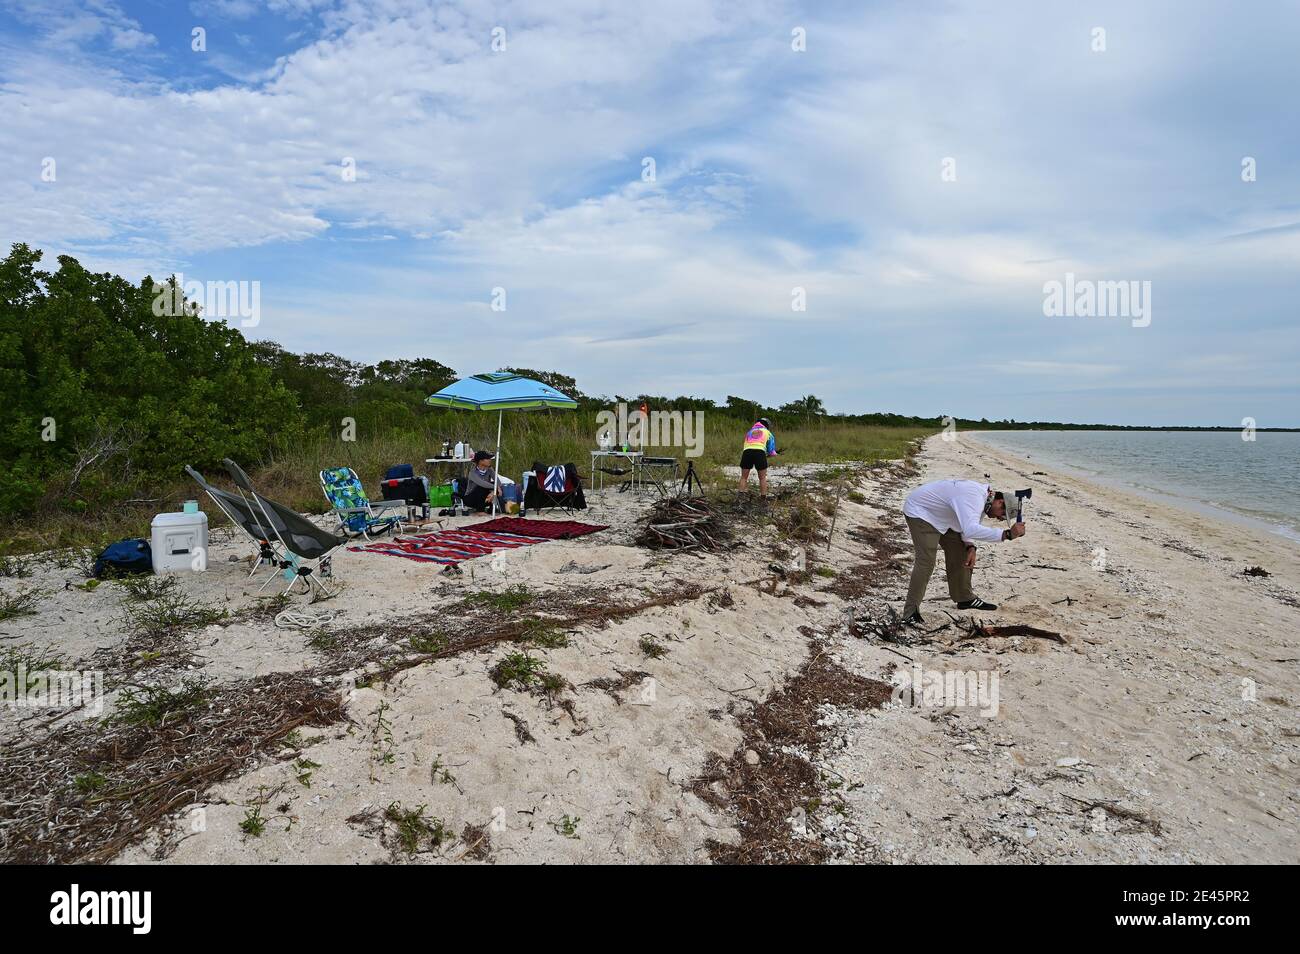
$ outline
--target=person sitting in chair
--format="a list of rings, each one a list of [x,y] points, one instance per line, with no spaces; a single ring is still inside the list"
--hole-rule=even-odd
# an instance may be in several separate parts
[[[464,506],[471,510],[483,511],[492,507],[498,489],[498,479],[493,466],[494,457],[491,453],[482,450],[475,452],[472,465],[468,470],[466,491],[463,496]]]

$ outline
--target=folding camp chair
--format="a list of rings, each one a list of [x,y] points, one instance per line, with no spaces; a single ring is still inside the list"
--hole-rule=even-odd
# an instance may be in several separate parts
[[[400,510],[407,513],[407,503],[403,500],[370,501],[359,478],[351,468],[338,467],[321,471],[319,475],[322,488],[345,534],[358,535],[370,540],[370,533],[382,533],[391,530],[402,531],[401,515],[385,515],[384,511]]]
[[[284,570],[289,581],[282,595],[287,595],[298,581],[302,582],[306,591],[327,598],[336,595],[320,579],[332,575],[330,559],[334,551],[347,542],[347,536],[339,536],[320,528],[291,509],[270,500],[252,490],[246,475],[239,471],[245,486],[238,495],[221,490],[211,485],[190,466],[184,468],[232,522],[260,543],[259,535],[268,530],[270,539],[265,541],[273,556],[277,572],[270,575],[263,583],[259,593],[278,578],[278,571]]]
[[[257,538],[259,545],[259,552],[248,578],[255,575],[264,562],[276,571],[284,567],[283,554],[277,553],[270,542],[276,536],[269,523],[260,513],[260,508],[254,501],[255,490],[250,479],[244,470],[233,459],[225,458],[223,463],[239,494],[258,525]]]
[[[254,494],[254,499],[263,515],[269,522],[282,546],[294,559],[286,562],[285,571],[293,570],[288,584],[281,595],[287,595],[298,582],[302,582],[307,593],[327,599],[337,595],[337,590],[332,590],[321,580],[332,578],[332,556],[335,550],[347,543],[348,538],[318,527],[308,519],[292,509],[268,499],[259,494]]]
[[[547,467],[539,462],[535,462],[531,471],[525,475],[526,483],[524,498],[524,507],[526,511],[558,506],[568,512],[586,508],[581,478],[574,463]]]
[[[212,486],[196,471],[188,465],[184,468],[187,474],[194,479],[232,524],[244,532],[258,547],[248,579],[252,578],[265,563],[273,569],[268,579],[273,579],[281,568],[287,565],[283,552],[278,551],[274,542],[277,538],[268,520],[259,514],[259,507],[243,493],[246,489],[251,496],[252,488],[246,474],[228,459],[225,463],[233,476],[237,472],[239,476],[235,481],[241,493],[235,495]]]
[[[677,459],[672,457],[641,457],[637,464],[639,480],[642,486],[648,485],[655,488],[661,498],[670,496],[668,483],[677,481],[679,468]]]

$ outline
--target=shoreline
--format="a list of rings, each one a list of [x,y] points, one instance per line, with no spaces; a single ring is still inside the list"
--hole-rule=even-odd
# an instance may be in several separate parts
[[[1090,483],[1100,492],[1115,491],[1132,495],[1146,502],[1166,505],[1233,525],[1251,528],[1300,546],[1300,530],[1283,523],[1276,523],[1259,516],[1231,509],[1201,498],[1161,491],[1116,477],[1094,472],[1069,462],[1054,458],[1040,450],[1033,450],[1034,456],[1029,456],[1023,448],[1014,449],[1000,446],[981,440],[978,432],[966,431],[961,436],[976,443],[991,454],[1007,459],[1023,459],[1035,461],[1034,466],[1047,466],[1073,478]]]

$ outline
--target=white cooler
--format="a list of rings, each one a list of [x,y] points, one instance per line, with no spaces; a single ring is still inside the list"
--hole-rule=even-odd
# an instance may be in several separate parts
[[[188,513],[160,513],[152,520],[151,533],[152,565],[155,574],[173,571],[193,571],[206,569],[208,546],[208,517],[204,512]]]

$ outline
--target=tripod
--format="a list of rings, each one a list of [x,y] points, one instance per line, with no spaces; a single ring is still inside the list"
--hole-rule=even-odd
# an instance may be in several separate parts
[[[695,470],[693,461],[688,460],[688,466],[680,487],[678,493],[679,496],[690,495],[692,482],[701,496],[704,492],[702,484]]]

